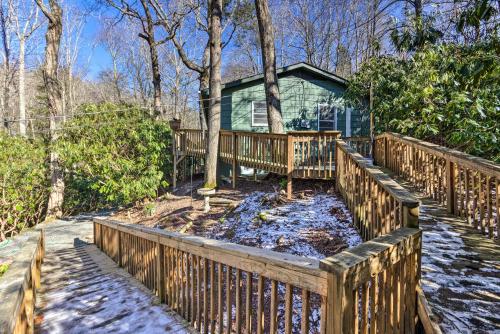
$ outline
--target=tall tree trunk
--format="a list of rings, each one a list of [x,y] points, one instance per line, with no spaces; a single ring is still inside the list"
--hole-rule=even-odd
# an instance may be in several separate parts
[[[18,75],[19,83],[18,81],[19,87],[19,116],[18,114],[19,122],[19,134],[22,136],[26,136],[26,108],[25,85],[25,44],[26,40],[22,37],[19,41],[19,71]]]
[[[149,6],[149,2],[145,0],[140,0],[143,7],[146,18],[146,35],[141,36],[147,41],[149,47],[151,60],[153,81],[154,95],[154,99],[153,103],[155,115],[157,116],[162,114],[161,101],[161,79],[159,63],[158,55],[157,46],[154,35],[154,25],[153,18],[151,14]]]
[[[49,0],[50,11],[41,0],[36,0],[38,5],[48,20],[48,25],[46,35],[45,60],[44,64],[43,75],[44,82],[47,94],[47,100],[50,113],[50,126],[51,142],[55,142],[57,138],[57,117],[62,114],[62,102],[61,85],[57,77],[59,51],[62,32],[62,9],[56,0]],[[50,156],[50,168],[51,190],[48,203],[47,212],[48,218],[62,216],[62,208],[64,192],[64,186],[63,171],[60,165],[58,153],[52,149]]]
[[[3,8],[0,12],[0,19],[2,39],[2,46],[4,50],[4,57],[5,57],[3,65],[3,89],[0,109],[0,131],[8,132],[9,128],[7,120],[7,114],[10,107],[9,99],[10,95],[10,73],[11,69],[10,64],[10,50],[9,39],[7,35],[8,15],[9,14],[5,15]]]
[[[217,187],[217,168],[220,124],[221,102],[221,30],[222,8],[222,0],[212,0],[210,14],[211,27],[210,32],[210,67],[208,125],[208,137],[206,161],[205,172],[205,187],[212,188]]]
[[[274,36],[273,28],[267,0],[255,0],[256,9],[258,21],[264,71],[264,81],[266,96],[267,111],[269,130],[272,133],[283,133],[284,131],[282,116],[281,112],[280,97],[276,67]]]

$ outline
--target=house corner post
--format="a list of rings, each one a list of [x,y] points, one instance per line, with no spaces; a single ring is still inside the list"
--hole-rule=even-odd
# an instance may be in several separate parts
[[[294,165],[294,144],[293,135],[289,134],[287,134],[287,198],[290,199],[292,198],[292,177]]]

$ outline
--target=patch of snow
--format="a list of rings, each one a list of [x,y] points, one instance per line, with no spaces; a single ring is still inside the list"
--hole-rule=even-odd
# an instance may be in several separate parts
[[[274,205],[269,204],[269,197],[273,195],[260,192],[254,192],[243,201],[229,218],[227,218],[219,228],[210,232],[208,237],[231,242],[254,246],[271,250],[282,250],[287,253],[319,259],[327,256],[311,244],[310,239],[320,232],[327,238],[336,238],[349,247],[353,247],[363,242],[360,236],[352,224],[351,216],[341,199],[337,198],[333,195],[320,194],[286,203]]]

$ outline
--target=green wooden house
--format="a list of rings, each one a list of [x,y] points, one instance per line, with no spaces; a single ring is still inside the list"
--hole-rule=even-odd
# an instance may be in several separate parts
[[[306,63],[299,63],[282,68],[277,71],[280,91],[282,115],[286,130],[340,130],[343,137],[358,136],[365,136],[369,134],[369,115],[347,106],[342,97],[346,87],[346,79]],[[265,94],[263,80],[263,75],[259,74],[227,83],[222,86],[222,100],[221,129],[261,132],[268,132]]]

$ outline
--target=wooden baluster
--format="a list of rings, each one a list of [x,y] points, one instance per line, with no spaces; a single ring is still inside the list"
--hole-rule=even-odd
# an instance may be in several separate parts
[[[222,263],[218,263],[218,333],[221,334],[223,333],[224,326],[223,309],[223,270]]]
[[[211,334],[214,334],[217,321],[215,309],[215,291],[216,287],[215,280],[215,263],[212,259],[210,262],[210,317],[211,321],[210,330]]]
[[[310,306],[309,302],[310,294],[308,290],[303,288],[302,291],[302,307],[301,312],[302,310],[301,319],[301,334],[308,334],[309,332],[309,312]]]
[[[235,287],[235,297],[236,309],[235,328],[236,334],[240,334],[241,332],[241,306],[242,302],[241,295],[241,271],[240,269],[236,269],[236,275],[235,280],[236,278]]]
[[[286,285],[285,298],[285,334],[290,334],[292,333],[292,329],[293,301],[293,287],[292,285],[287,283]]]
[[[250,272],[246,272],[246,296],[245,305],[246,327],[246,333],[252,333],[252,313],[251,315],[252,309],[252,273]]]
[[[270,334],[276,334],[278,330],[278,325],[277,321],[278,321],[277,315],[278,305],[278,290],[277,288],[278,282],[274,280],[271,280],[271,295],[270,316]]]

